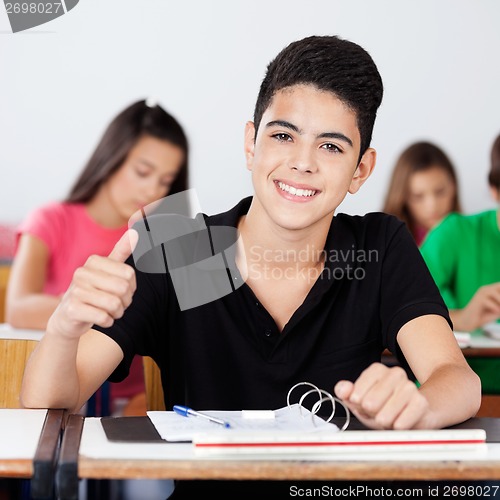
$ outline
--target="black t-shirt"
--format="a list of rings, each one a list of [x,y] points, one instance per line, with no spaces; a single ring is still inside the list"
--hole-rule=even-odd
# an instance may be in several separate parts
[[[249,409],[278,408],[285,405],[288,389],[298,382],[309,381],[330,392],[339,379],[355,380],[366,367],[379,360],[385,347],[396,354],[404,365],[396,339],[399,330],[407,322],[421,315],[437,314],[449,319],[447,310],[415,243],[403,223],[389,215],[374,213],[363,216],[336,215],[333,219],[325,247],[325,267],[304,301],[281,331],[248,285],[241,283],[225,296],[198,306],[181,310],[176,295],[179,286],[168,272],[137,272],[137,289],[131,304],[123,316],[109,329],[97,328],[114,339],[124,351],[124,359],[110,379],[117,382],[127,375],[130,362],[135,354],[151,356],[161,368],[167,410],[175,404],[184,404],[199,409]],[[252,198],[246,198],[228,212],[202,219],[213,233],[217,227],[236,227],[239,218],[247,213]],[[188,243],[190,249],[204,245],[202,232],[194,233]],[[242,280],[233,263],[228,262],[228,279]],[[162,256],[161,245],[152,251]],[[185,283],[195,292],[196,283]]]

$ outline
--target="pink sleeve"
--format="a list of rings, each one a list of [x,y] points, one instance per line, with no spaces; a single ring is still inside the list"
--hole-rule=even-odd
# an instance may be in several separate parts
[[[64,213],[60,203],[52,203],[37,209],[30,213],[27,217],[18,227],[16,233],[16,241],[15,245],[17,250],[19,239],[22,234],[29,234],[38,238],[46,244],[51,254],[56,250],[59,239],[58,235],[61,235],[62,225],[61,217]]]

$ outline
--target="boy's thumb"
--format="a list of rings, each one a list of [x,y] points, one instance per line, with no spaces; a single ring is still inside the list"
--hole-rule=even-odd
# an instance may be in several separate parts
[[[129,229],[124,233],[120,239],[115,245],[109,256],[110,259],[120,262],[124,262],[130,256],[134,249],[137,243],[138,239],[138,233],[133,229]]]

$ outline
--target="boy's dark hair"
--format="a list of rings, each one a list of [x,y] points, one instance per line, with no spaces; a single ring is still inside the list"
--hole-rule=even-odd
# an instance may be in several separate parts
[[[260,89],[254,112],[254,122],[256,135],[264,112],[269,106],[275,93],[284,88],[299,84],[309,84],[319,89],[333,93],[356,114],[361,139],[360,158],[370,145],[375,118],[383,97],[383,86],[381,77],[375,64],[370,55],[357,44],[334,36],[312,36],[293,42],[283,49],[269,65]]]
[[[491,166],[488,178],[490,185],[500,190],[500,134],[494,142],[492,147],[491,154]]]

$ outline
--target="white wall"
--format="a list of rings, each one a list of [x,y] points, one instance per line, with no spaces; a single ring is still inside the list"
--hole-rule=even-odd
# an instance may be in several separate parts
[[[267,64],[287,43],[311,34],[336,34],[359,43],[372,54],[385,82],[385,96],[375,128],[373,145],[379,152],[377,172],[357,195],[347,198],[340,210],[356,214],[380,209],[392,166],[399,152],[414,140],[429,139],[444,147],[459,170],[463,203],[467,213],[494,206],[487,189],[486,175],[490,145],[500,130],[500,55],[500,2],[493,0],[289,0],[285,2],[220,0],[82,0],[74,9],[56,21],[12,35],[2,3],[0,13],[0,222],[17,222],[38,205],[64,196],[111,118],[132,101],[152,94],[185,126],[192,147],[191,186],[197,189],[203,210],[208,213],[223,211],[251,192],[250,176],[245,167],[242,147],[244,122],[252,117],[254,102]]]

